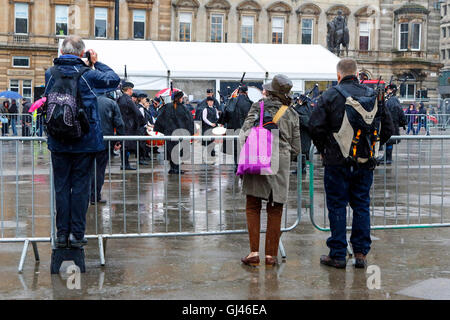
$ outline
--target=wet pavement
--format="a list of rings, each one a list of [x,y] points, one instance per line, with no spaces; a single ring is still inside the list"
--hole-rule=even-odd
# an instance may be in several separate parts
[[[248,253],[248,236],[244,234],[126,239],[109,239],[107,243],[105,267],[100,266],[97,240],[90,240],[85,250],[87,272],[81,275],[81,289],[68,289],[66,269],[69,263],[64,263],[60,275],[50,275],[50,260],[51,248],[49,243],[39,243],[40,264],[35,264],[32,249],[28,248],[28,254],[22,275],[17,270],[23,244],[0,243],[0,299],[281,299],[448,299],[450,294],[450,256],[448,252],[450,241],[450,229],[445,228],[372,231],[373,243],[368,259],[369,265],[378,265],[380,272],[380,289],[369,289],[372,275],[354,268],[350,258],[346,270],[330,269],[319,264],[320,255],[328,253],[325,241],[329,234],[313,227],[309,217],[309,181],[305,175],[302,179],[302,217],[298,226],[281,237],[287,254],[287,260],[274,268],[261,267],[254,268],[241,265],[240,258]],[[140,166],[140,172],[126,172],[124,177],[118,156],[111,159],[111,178],[109,182],[108,168],[102,197],[108,201],[105,205],[89,206],[87,234],[159,233],[178,232],[184,233],[233,230],[245,230],[245,201],[240,192],[240,180],[235,178],[231,166],[184,164],[185,176],[167,176],[160,154],[149,166]],[[449,222],[449,204],[446,196],[450,187],[447,181],[449,142],[403,141],[393,155],[397,158],[396,165],[376,169],[373,199],[372,222],[377,225],[420,223],[428,223]],[[0,238],[32,236],[48,237],[50,233],[49,203],[50,199],[48,172],[49,155],[45,144],[4,142],[1,145],[1,203]],[[323,208],[323,170],[315,158],[314,189],[315,221],[322,226],[326,226]],[[297,215],[297,176],[292,174],[288,208],[283,221],[283,227],[294,226]],[[264,252],[262,234],[261,255]]]

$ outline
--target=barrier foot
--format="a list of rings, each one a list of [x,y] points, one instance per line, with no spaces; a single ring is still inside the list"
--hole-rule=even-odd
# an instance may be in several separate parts
[[[99,252],[100,262],[101,266],[103,266],[105,265],[105,261],[104,240],[102,236],[99,236],[98,238]]]
[[[350,243],[348,243],[347,250],[349,257],[352,258],[353,254],[353,250]]]
[[[60,249],[59,248],[55,249],[52,249],[51,262],[51,274],[58,274],[63,261],[73,261],[80,269],[80,273],[85,273],[85,259],[84,248],[64,248]]]
[[[37,243],[33,241],[31,242],[32,244],[33,250],[35,258],[35,261],[38,262],[40,261],[40,258],[38,250]]]
[[[24,244],[20,260],[18,268],[18,272],[21,273],[22,273],[24,264],[26,257],[28,247],[29,243],[29,241],[28,239],[24,241]]]
[[[280,237],[279,245],[279,249],[281,256],[282,260],[286,260],[286,254],[284,246]]]

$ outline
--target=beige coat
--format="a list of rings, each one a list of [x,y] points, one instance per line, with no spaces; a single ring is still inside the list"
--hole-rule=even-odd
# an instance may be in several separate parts
[[[272,191],[273,201],[279,203],[286,204],[288,197],[291,155],[297,156],[301,151],[301,145],[299,125],[299,118],[296,112],[290,106],[278,122],[279,134],[279,140],[276,135],[272,145],[272,161],[271,166],[273,175],[244,175],[243,182],[243,193],[268,200]],[[243,125],[240,135],[240,139],[241,147],[244,143],[249,133],[250,129],[254,126],[255,120],[259,120],[260,108],[259,102],[255,102],[252,106]],[[264,98],[264,110],[270,112],[273,118],[282,105],[278,98]]]

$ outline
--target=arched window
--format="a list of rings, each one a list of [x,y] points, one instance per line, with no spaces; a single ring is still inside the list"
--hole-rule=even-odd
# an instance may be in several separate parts
[[[318,43],[318,23],[321,10],[318,6],[312,3],[305,3],[299,7],[296,11],[298,19],[299,27],[299,37],[297,41],[302,44],[314,44]]]
[[[197,12],[200,5],[197,0],[178,0],[173,6],[175,10],[175,16],[177,31],[175,36],[177,41],[196,41],[196,28]]]
[[[281,1],[277,1],[267,8],[269,19],[269,25],[270,31],[269,33],[271,37],[270,42],[275,44],[288,43],[289,18],[292,10],[291,6]]]
[[[238,5],[236,9],[238,13],[239,25],[239,33],[238,38],[240,42],[245,43],[252,43],[257,42],[258,36],[257,32],[259,23],[259,16],[261,11],[261,7],[256,1],[252,0],[247,0],[242,2]]]
[[[228,16],[231,6],[228,1],[224,0],[210,0],[205,6],[207,13],[208,27],[209,41],[214,42],[227,42],[228,36]]]

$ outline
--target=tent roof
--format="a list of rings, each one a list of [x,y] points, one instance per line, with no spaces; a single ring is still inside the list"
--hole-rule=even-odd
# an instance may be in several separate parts
[[[100,60],[116,71],[120,76],[124,76],[124,69],[126,64],[128,77],[139,79],[144,83],[153,84],[163,82],[163,77],[167,78],[169,70],[171,78],[180,79],[202,79],[239,80],[245,71],[247,80],[264,80],[267,76],[270,80],[275,74],[283,73],[293,80],[336,80],[336,68],[339,58],[320,45],[275,44],[251,44],[195,42],[121,40],[84,40],[87,49],[93,49],[98,53]]]

